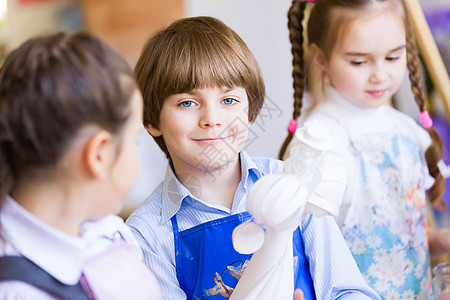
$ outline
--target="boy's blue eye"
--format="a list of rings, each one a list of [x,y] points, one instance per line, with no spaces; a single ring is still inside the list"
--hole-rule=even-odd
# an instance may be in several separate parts
[[[230,105],[236,102],[236,100],[232,98],[227,98],[223,100],[223,103],[226,105]]]
[[[193,101],[185,101],[179,104],[182,105],[180,106],[187,108],[191,107],[193,105]]]

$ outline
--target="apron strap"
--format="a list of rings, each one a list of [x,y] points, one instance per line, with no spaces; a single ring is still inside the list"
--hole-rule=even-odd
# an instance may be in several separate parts
[[[182,257],[179,252],[180,247],[180,243],[178,225],[176,215],[176,213],[171,219],[174,237],[175,254],[176,266],[181,266],[182,264]],[[178,272],[176,272],[177,278],[180,286],[183,286],[184,282],[183,281],[183,275]]]

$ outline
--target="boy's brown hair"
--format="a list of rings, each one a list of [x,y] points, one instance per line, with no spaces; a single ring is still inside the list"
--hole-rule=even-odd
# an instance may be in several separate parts
[[[143,95],[144,103],[144,125],[159,128],[160,122],[160,115],[164,101],[169,96],[190,91],[197,88],[218,87],[244,87],[249,98],[248,116],[249,122],[254,122],[264,103],[265,89],[262,75],[257,61],[243,40],[230,28],[221,21],[212,17],[200,16],[180,19],[153,35],[144,46],[135,67],[135,72],[139,87]],[[170,156],[162,136],[153,138],[168,158]]]

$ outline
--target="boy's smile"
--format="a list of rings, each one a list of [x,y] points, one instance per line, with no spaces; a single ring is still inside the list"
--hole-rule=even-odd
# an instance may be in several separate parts
[[[165,100],[161,111],[159,128],[148,127],[149,132],[154,136],[162,136],[167,147],[172,161],[177,174],[184,173],[195,173],[219,170],[225,167],[233,167],[238,161],[238,154],[244,146],[248,135],[248,100],[246,90],[240,87],[228,88],[214,88],[195,89],[186,93],[177,94],[170,96]]]

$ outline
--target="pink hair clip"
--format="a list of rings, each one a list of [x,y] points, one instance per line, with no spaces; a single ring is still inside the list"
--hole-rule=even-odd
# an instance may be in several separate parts
[[[306,0],[306,2],[309,2],[314,3],[316,1],[314,0]]]
[[[419,119],[422,126],[426,129],[432,127],[433,123],[433,122],[427,110],[424,111],[419,113]]]
[[[289,124],[287,130],[288,128],[288,132],[294,134],[297,128],[297,124],[298,124],[297,120],[291,119],[293,120],[290,120]]]

